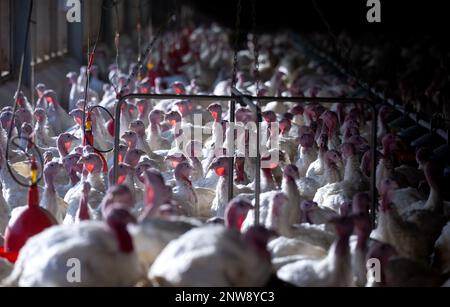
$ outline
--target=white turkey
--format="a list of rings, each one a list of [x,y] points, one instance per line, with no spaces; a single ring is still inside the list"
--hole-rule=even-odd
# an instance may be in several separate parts
[[[45,186],[40,203],[40,206],[44,208],[50,212],[56,219],[61,224],[66,214],[68,204],[58,195],[55,186],[55,180],[57,175],[62,169],[62,165],[57,162],[50,162],[44,166],[44,176]]]
[[[74,225],[66,225],[54,226],[31,238],[22,249],[19,257],[10,276],[3,282],[8,285],[29,286],[133,286],[143,278],[144,274],[135,251],[132,239],[126,228],[127,224],[135,220],[127,210],[118,205],[110,208],[105,222],[93,221],[87,221]],[[69,268],[79,265],[80,274],[70,274]]]
[[[306,259],[297,261],[286,265],[280,268],[277,272],[277,276],[282,280],[298,286],[349,286],[353,286],[353,279],[351,261],[351,256],[349,246],[349,238],[353,230],[353,223],[350,217],[340,217],[333,220],[336,228],[337,238],[330,248],[327,256],[322,259]]]
[[[272,233],[263,227],[253,227],[249,229],[242,235],[237,231],[228,229],[220,225],[208,225],[203,227],[193,229],[168,244],[155,261],[149,271],[148,277],[155,284],[161,286],[214,286],[218,287],[229,286],[263,286],[269,281],[272,270],[270,255],[266,249],[266,245]]]

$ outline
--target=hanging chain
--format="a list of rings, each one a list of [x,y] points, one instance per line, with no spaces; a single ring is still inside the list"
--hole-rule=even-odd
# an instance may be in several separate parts
[[[255,96],[258,96],[259,90],[259,52],[258,41],[256,31],[257,26],[256,13],[256,0],[252,0],[252,30],[253,34],[252,38],[253,42],[254,66],[255,91]]]
[[[124,89],[128,87],[131,82],[136,76],[139,70],[143,67],[143,63],[148,61],[147,60],[148,56],[150,52],[153,48],[155,44],[158,39],[162,34],[164,29],[177,19],[175,15],[171,15],[169,19],[166,24],[162,25],[156,32],[155,35],[140,58],[136,66],[134,66],[127,79],[124,85],[120,91],[117,95],[118,99],[123,96]]]
[[[90,42],[90,36],[91,34],[89,26],[90,19],[88,14],[86,19],[88,27],[88,40],[87,38],[88,61],[86,69],[86,79],[84,96],[83,115],[83,136],[86,141],[87,145],[89,145],[98,153],[106,153],[110,152],[114,150],[113,146],[110,149],[104,150],[95,147],[86,136],[86,111],[91,112],[97,108],[104,110],[111,119],[114,119],[111,113],[103,107],[99,105],[88,107],[88,95],[90,79],[91,70],[94,63],[95,55],[96,51],[102,28],[103,10],[105,7],[103,3],[100,7],[102,11],[101,11],[99,23],[98,30],[94,44],[91,51]]]
[[[116,68],[119,73],[120,69],[119,63],[120,43],[120,18],[118,8],[118,3],[114,3],[114,9],[116,21],[116,29],[114,41],[116,52],[116,56],[115,60],[117,68],[116,66]],[[119,80],[119,76],[117,76],[117,81]],[[117,86],[119,86],[118,83]]]
[[[141,54],[142,42],[141,44],[142,37],[141,12],[141,4],[142,4],[141,0],[139,0],[137,6],[136,5],[137,15],[137,36],[138,50],[138,54],[137,61],[139,62],[141,58]],[[142,71],[143,70],[139,69],[138,76],[138,80],[142,80]]]
[[[332,38],[334,45],[334,47],[338,55],[348,68],[350,67],[350,61],[348,57],[349,54],[351,50],[351,46],[344,54],[344,50],[342,50],[341,45],[338,38],[332,29],[323,12],[318,5],[316,1],[317,0],[312,0],[312,3],[321,20],[327,29],[328,35]]]
[[[239,41],[240,31],[241,17],[240,19],[242,9],[241,0],[237,0],[236,22],[235,25],[235,36],[234,48],[233,63],[232,78],[232,82],[231,87],[235,87],[237,80],[238,61]]]

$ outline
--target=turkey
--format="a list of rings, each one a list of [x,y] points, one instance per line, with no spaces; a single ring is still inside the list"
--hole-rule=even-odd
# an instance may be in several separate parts
[[[161,150],[166,150],[171,148],[169,141],[161,137],[160,124],[164,117],[163,111],[154,109],[150,112],[148,116],[149,124],[147,132],[147,141],[151,151]]]
[[[325,155],[328,149],[327,144],[328,140],[328,136],[326,134],[322,134],[320,138],[319,149],[318,156],[316,160],[310,164],[307,170],[306,175],[308,177],[313,179],[317,182],[321,183],[321,177],[324,173]]]
[[[73,122],[69,116],[59,103],[56,97],[56,92],[50,90],[45,91],[43,96],[47,103],[46,112],[47,110],[48,121],[55,133],[55,134],[59,134],[65,131],[71,127]]]
[[[155,284],[161,286],[182,286],[199,287],[206,286],[227,287],[264,286],[269,280],[272,270],[270,255],[266,249],[266,245],[273,233],[264,228],[255,226],[249,229],[242,235],[237,231],[228,229],[220,225],[208,225],[203,227],[192,229],[177,239],[170,242],[156,259],[148,273],[148,278]]]
[[[76,185],[68,191],[63,200],[68,204],[68,210],[76,212],[73,208],[78,208],[79,202],[82,195],[82,182],[87,181],[91,184],[91,190],[89,196],[89,202],[93,210],[96,210],[101,202],[105,192],[105,182],[102,176],[102,161],[99,155],[95,153],[90,153],[81,158],[79,162],[83,164],[83,179]],[[85,178],[84,176],[85,172],[87,174]]]
[[[211,205],[211,213],[216,216],[223,217],[226,209],[228,196],[228,173],[229,157],[219,157],[214,160],[210,166],[210,169],[214,170],[217,176],[219,176],[219,180],[217,184],[216,189],[215,197]],[[238,189],[235,185],[233,188],[234,196],[242,193],[244,189]],[[249,190],[244,192],[250,193],[253,191]]]
[[[140,259],[147,270],[160,253],[169,242],[179,237],[191,229],[202,226],[202,223],[195,219],[176,215],[169,213],[169,215],[162,217],[150,216],[145,218],[138,224],[129,226],[129,230],[132,235]],[[236,198],[227,208],[226,217],[226,224],[228,228],[240,230],[243,218],[252,207],[248,202]],[[147,174],[147,178],[152,181],[156,189],[163,187],[160,179],[154,178],[151,174]],[[162,203],[167,202],[162,199],[153,200],[155,207],[162,208]]]
[[[269,223],[268,222],[269,228],[275,230],[281,236],[271,241],[268,245],[268,249],[272,256],[272,261],[276,269],[288,263],[296,261],[300,258],[309,257],[324,257],[326,254],[326,250],[297,238],[289,238],[290,233],[291,234],[289,225],[285,221],[289,219],[289,212],[288,199],[283,192],[278,192],[273,197],[273,203],[268,217]]]
[[[367,263],[366,259],[368,250],[368,241],[370,234],[370,230],[371,230],[369,217],[366,212],[360,212],[352,216],[355,228],[356,240],[356,245],[354,249],[352,249],[352,266],[354,277],[355,285],[359,287],[364,287],[367,282]]]
[[[284,170],[283,175],[282,187],[281,191],[288,197],[288,209],[287,219],[282,221],[283,227],[288,227],[301,221],[301,213],[299,205],[302,199],[298,191],[295,180],[298,179],[298,168],[294,165],[287,165]],[[269,217],[272,209],[273,201],[275,195],[278,191],[272,191],[261,194],[260,199],[260,223],[268,228],[271,222]],[[243,230],[252,225],[254,218],[253,212],[250,212],[246,219],[243,226]]]
[[[319,207],[318,204],[312,201],[302,201],[300,206],[302,213],[302,223],[316,224],[317,225],[322,224],[326,224],[329,220],[338,216],[338,213],[335,211],[326,207]]]
[[[143,278],[144,274],[135,251],[132,239],[126,228],[129,223],[134,222],[134,217],[118,204],[110,207],[105,222],[93,221],[85,221],[75,225],[62,225],[53,227],[31,238],[22,249],[19,257],[10,276],[2,282],[7,285],[28,286],[133,286]],[[68,275],[68,268],[76,264],[78,263],[80,270],[80,274]]]
[[[317,152],[314,148],[315,143],[314,136],[310,133],[304,133],[299,136],[300,141],[300,145],[298,147],[299,157],[295,165],[298,167],[300,177],[305,177],[308,169],[311,164],[317,159]]]
[[[380,205],[380,211],[378,219],[377,228],[372,232],[371,237],[375,239],[392,245],[398,253],[401,256],[424,262],[427,260],[431,253],[434,242],[437,238],[432,234],[424,232],[415,224],[402,219],[392,202],[393,194],[398,183],[391,179],[384,179],[382,186],[382,191]]]
[[[33,113],[36,124],[34,129],[36,145],[43,148],[53,147],[55,144],[54,133],[51,128],[48,124],[47,117],[45,110],[41,108],[36,108]]]
[[[69,180],[67,185],[60,184],[55,188],[60,196],[65,196],[70,189],[80,182],[80,178],[78,174],[82,172],[83,166],[77,162],[81,159],[81,155],[77,153],[73,153],[66,156],[62,159],[62,163],[68,176]]]
[[[73,206],[68,209],[63,221],[64,224],[73,224],[78,223],[82,221],[91,219],[90,209],[89,204],[89,194],[91,189],[91,185],[88,181],[82,182],[82,193],[77,207]]]
[[[353,223],[350,217],[340,217],[332,220],[336,228],[337,239],[330,248],[327,256],[322,259],[306,259],[297,261],[286,265],[280,268],[277,272],[277,276],[282,280],[297,286],[353,286],[353,279],[351,263],[351,256],[349,246],[349,238],[353,230]]]
[[[27,180],[20,175],[12,167],[13,177],[10,173],[6,164],[7,163],[4,152],[2,150],[0,153],[0,179],[2,187],[3,196],[7,204],[10,206],[11,210],[24,204],[24,200],[26,199],[27,192],[26,188],[16,183],[13,178],[19,178],[17,179],[26,184]]]
[[[448,274],[450,271],[450,223],[449,221],[443,229],[439,237],[436,241],[434,245],[434,251],[432,259],[433,267],[437,269],[441,274]]]
[[[424,168],[424,172],[430,187],[429,198],[425,201],[421,201],[411,204],[407,209],[408,211],[402,213],[402,218],[417,225],[420,230],[435,239],[438,237],[447,221],[444,214],[444,202],[441,197],[442,193],[439,184],[441,169],[435,162],[430,161],[425,163]]]
[[[89,211],[89,209],[88,198],[91,187],[89,183],[84,181],[83,185],[82,196],[80,199],[80,203],[75,216],[75,222],[78,223],[82,221],[89,220],[91,219],[91,215]]]
[[[375,242],[369,251],[367,257],[369,259],[379,259],[381,272],[378,274],[369,274],[368,277],[370,277],[366,286],[407,287],[437,287],[442,285],[445,280],[442,276],[427,265],[421,262],[418,262],[411,259],[398,256],[397,251],[390,244],[379,242]]]
[[[359,160],[354,148],[353,144],[347,143],[343,143],[342,148],[343,156],[346,161],[343,181],[332,182],[328,182],[328,184],[317,190],[314,200],[321,206],[333,209],[337,212],[339,212],[339,208],[341,204],[350,199],[358,192],[368,190],[368,184],[365,180],[359,168]],[[330,176],[328,181],[333,181],[332,177],[326,173],[325,176]],[[328,160],[326,160],[326,164],[332,166]],[[326,159],[329,157],[330,151],[326,155]],[[331,168],[326,167],[326,171]],[[330,153],[333,154],[337,155],[337,153]]]

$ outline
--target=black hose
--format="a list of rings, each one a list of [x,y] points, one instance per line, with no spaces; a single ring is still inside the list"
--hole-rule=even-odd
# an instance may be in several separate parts
[[[15,118],[18,107],[17,101],[18,101],[22,86],[25,56],[28,46],[28,40],[31,21],[31,17],[33,8],[33,0],[30,0],[30,5],[29,5],[27,21],[26,29],[24,39],[24,45],[20,65],[18,81],[17,90],[15,94],[14,101],[11,124],[8,130],[8,141],[6,145],[5,161],[8,171],[15,182],[20,185],[27,188],[31,186],[30,184],[22,183],[16,176],[9,162],[9,158],[10,144],[16,145],[16,147],[24,152],[27,157],[31,157],[26,148],[24,148],[15,142],[18,139],[25,139],[29,142],[31,142],[32,148],[34,148],[38,156],[40,165],[44,168],[44,161],[41,153],[35,143],[30,140],[20,136],[20,135],[12,137],[13,130],[15,125]],[[42,171],[37,179],[35,185],[39,183],[43,176]]]

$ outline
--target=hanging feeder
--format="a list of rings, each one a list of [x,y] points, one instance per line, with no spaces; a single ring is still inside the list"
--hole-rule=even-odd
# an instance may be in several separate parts
[[[29,238],[52,226],[57,225],[56,219],[45,209],[39,206],[39,198],[37,182],[38,174],[38,169],[37,164],[34,158],[32,158],[31,165],[31,186],[29,187],[28,198],[28,206],[14,218],[11,219],[5,231],[5,245],[3,249],[0,249],[0,256],[14,262],[15,261],[20,250]]]

